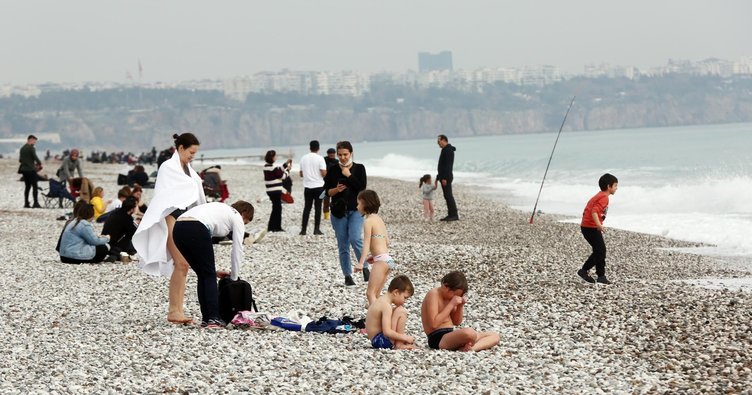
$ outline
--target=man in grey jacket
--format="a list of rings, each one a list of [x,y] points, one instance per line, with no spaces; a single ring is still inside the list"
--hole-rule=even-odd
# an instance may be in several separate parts
[[[18,173],[23,175],[25,186],[24,192],[25,208],[39,208],[41,207],[38,202],[38,187],[37,183],[38,179],[37,170],[37,166],[41,167],[41,162],[36,153],[34,146],[38,140],[36,136],[30,134],[27,138],[27,143],[20,149],[19,158],[20,165],[18,171]],[[29,200],[29,193],[32,188],[33,190],[33,206],[30,205]]]

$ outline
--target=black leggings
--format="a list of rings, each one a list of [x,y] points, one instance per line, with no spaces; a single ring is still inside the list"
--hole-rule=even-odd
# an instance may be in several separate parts
[[[282,231],[282,211],[281,192],[276,191],[274,192],[267,193],[271,201],[272,205],[272,210],[269,219],[268,226],[267,230],[273,232],[278,231]]]
[[[38,186],[37,184],[38,180],[38,176],[36,172],[32,171],[22,171],[25,185],[24,194],[25,204],[29,206],[29,192],[33,187],[33,201],[35,206],[39,205],[38,200]]]
[[[177,221],[173,229],[173,239],[176,246],[197,276],[197,294],[202,315],[202,319],[205,323],[211,320],[220,320],[218,301],[218,289],[217,284],[214,251],[210,232],[204,224],[198,221]]]
[[[318,188],[304,188],[304,196],[305,200],[302,221],[302,230],[304,233],[307,229],[308,222],[312,205],[314,208],[314,230],[320,230],[321,212],[322,199],[320,197],[324,189],[322,186]]]
[[[101,263],[108,254],[108,249],[106,245],[96,245],[96,252],[94,258],[87,260],[83,260],[61,256],[60,258],[62,263],[74,264],[89,263]]]
[[[595,266],[597,276],[604,276],[605,272],[606,246],[601,232],[596,228],[581,227],[581,231],[584,237],[591,246],[593,251],[583,265],[582,270],[587,271]]]

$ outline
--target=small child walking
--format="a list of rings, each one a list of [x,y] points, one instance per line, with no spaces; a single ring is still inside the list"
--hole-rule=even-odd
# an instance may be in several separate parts
[[[423,201],[423,216],[425,220],[429,221],[433,221],[434,213],[433,198],[433,194],[437,187],[438,180],[434,181],[433,185],[431,185],[431,174],[425,174],[420,178],[419,187],[421,189]]]
[[[357,209],[365,218],[363,228],[363,249],[358,264],[353,268],[357,272],[362,271],[367,260],[372,261],[366,294],[369,306],[379,297],[385,283],[389,271],[395,268],[397,264],[388,252],[389,241],[385,224],[378,214],[380,203],[379,197],[375,191],[366,189],[360,192],[357,197]],[[372,258],[368,258],[369,252]]]
[[[577,273],[583,280],[589,283],[596,283],[608,285],[612,283],[607,278],[605,274],[606,256],[606,248],[602,233],[606,231],[603,225],[607,214],[609,201],[609,196],[615,194],[618,188],[618,179],[612,175],[607,173],[600,177],[598,184],[599,184],[600,191],[589,200],[584,210],[581,225],[581,231],[584,237],[592,248],[592,253],[585,262],[581,269]],[[596,268],[597,280],[595,280],[587,273],[594,267]]]

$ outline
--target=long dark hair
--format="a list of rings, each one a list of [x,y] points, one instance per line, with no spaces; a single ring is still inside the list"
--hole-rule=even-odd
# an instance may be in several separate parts
[[[73,229],[79,224],[81,220],[88,220],[94,216],[94,206],[88,203],[80,206],[76,214],[76,222],[72,228]]]
[[[180,148],[181,145],[185,150],[194,145],[200,145],[199,141],[194,134],[190,133],[191,132],[187,132],[179,135],[177,133],[172,136],[174,140],[176,149]]]

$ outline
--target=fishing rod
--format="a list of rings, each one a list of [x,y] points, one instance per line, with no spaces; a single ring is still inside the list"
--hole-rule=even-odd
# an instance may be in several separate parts
[[[573,96],[564,117],[557,135],[554,145],[545,170],[541,184],[535,203],[529,222],[531,224],[533,224],[536,211],[539,200],[546,177],[548,171],[557,145],[562,131],[568,115],[571,109],[576,96]]]

